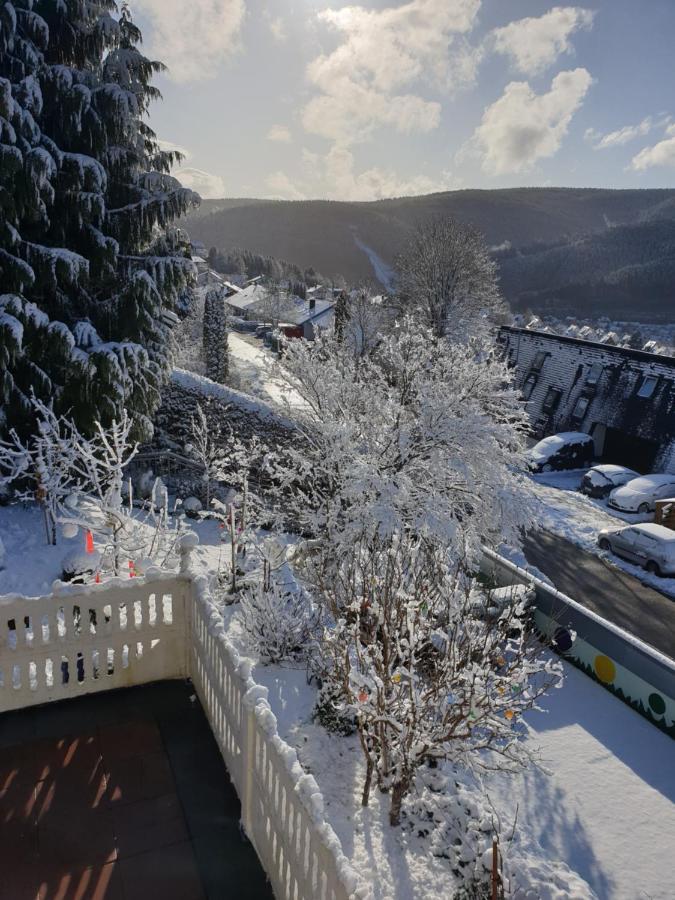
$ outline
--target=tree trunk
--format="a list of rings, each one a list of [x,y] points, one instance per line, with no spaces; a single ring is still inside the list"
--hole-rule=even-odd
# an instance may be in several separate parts
[[[372,782],[372,780],[374,765],[372,759],[368,756],[367,761],[366,775],[362,795],[362,806],[367,807],[369,803],[369,799]]]
[[[407,792],[407,782],[397,782],[393,785],[389,817],[391,826],[396,826],[400,825],[401,808],[403,800]]]

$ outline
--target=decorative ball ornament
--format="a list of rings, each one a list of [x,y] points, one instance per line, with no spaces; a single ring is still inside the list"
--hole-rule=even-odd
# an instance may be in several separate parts
[[[61,528],[62,536],[66,539],[71,539],[76,537],[78,533],[79,529],[78,525],[74,523],[64,523]]]
[[[506,665],[506,661],[504,657],[500,656],[496,661],[497,665],[500,667],[502,667]]]
[[[505,688],[501,685],[500,684],[497,688],[498,693],[502,696],[505,692]]]
[[[514,711],[510,709],[507,709],[504,714],[506,719],[510,722],[514,717]]]
[[[393,683],[398,684],[401,682],[401,677],[400,673],[396,673],[392,676],[391,680]]]
[[[364,703],[368,700],[368,696],[367,692],[363,690],[359,692],[358,697],[359,702]]]

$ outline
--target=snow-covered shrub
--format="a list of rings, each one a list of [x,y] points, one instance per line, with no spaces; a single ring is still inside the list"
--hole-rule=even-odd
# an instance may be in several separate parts
[[[192,496],[187,498],[182,502],[182,507],[188,517],[192,519],[197,519],[203,508],[201,501],[196,497]]]
[[[324,682],[318,693],[312,716],[313,720],[330,732],[344,736],[354,734],[356,730],[356,717],[353,711],[348,706],[349,699],[342,690],[333,681],[329,680]]]
[[[317,626],[317,616],[307,595],[302,592],[289,592],[274,584],[266,591],[261,583],[248,588],[241,596],[241,622],[248,644],[264,663],[277,663],[286,659],[301,659],[309,653],[316,636]]]
[[[595,895],[587,883],[563,862],[550,858],[550,854],[519,829],[517,813],[509,820],[499,813],[487,795],[483,784],[470,776],[462,768],[445,766],[434,768],[423,767],[418,772],[413,790],[403,806],[403,827],[428,841],[430,852],[437,857],[446,859],[460,885],[452,900],[488,900],[492,895],[492,874],[493,840],[497,841],[500,880],[498,896],[507,900],[570,900],[593,900]]]
[[[64,558],[61,565],[62,571],[62,580],[68,582],[79,581],[83,581],[86,576],[91,576],[99,570],[101,563],[101,553],[97,551],[90,553],[77,549],[69,552]]]

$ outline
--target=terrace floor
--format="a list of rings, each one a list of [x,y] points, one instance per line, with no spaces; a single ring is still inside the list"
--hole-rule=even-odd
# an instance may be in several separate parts
[[[0,715],[0,899],[5,900],[191,900],[236,898],[240,900],[271,900],[273,895],[252,846],[239,831],[240,805],[205,717],[189,683],[175,681],[99,694]]]

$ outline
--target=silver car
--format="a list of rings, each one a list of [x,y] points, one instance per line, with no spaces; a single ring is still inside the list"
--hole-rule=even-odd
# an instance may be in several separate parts
[[[675,575],[675,531],[659,524],[646,523],[615,529],[602,530],[598,536],[598,545],[602,550],[609,551],[633,563],[643,567],[651,573],[664,576]]]

